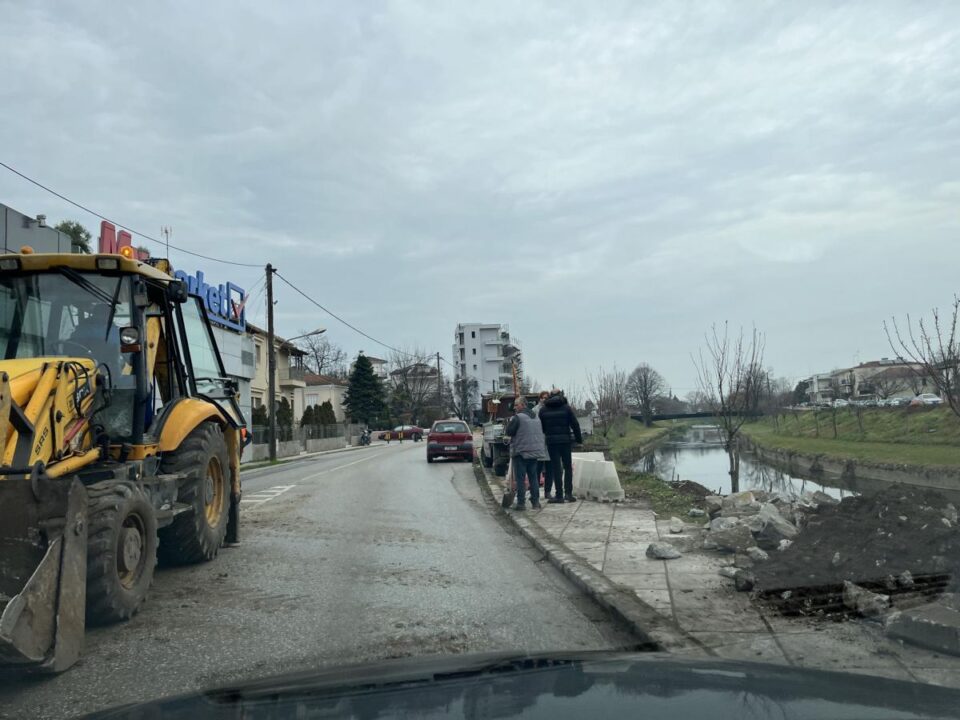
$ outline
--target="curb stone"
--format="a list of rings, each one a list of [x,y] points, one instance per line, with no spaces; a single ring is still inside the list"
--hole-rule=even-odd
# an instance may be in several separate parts
[[[476,479],[485,498],[502,514],[565,576],[606,611],[623,623],[641,640],[646,649],[657,651],[682,652],[687,655],[701,654],[705,656],[715,656],[714,652],[630,591],[613,582],[528,518],[518,516],[503,509],[485,472],[479,463],[475,462],[473,466]]]

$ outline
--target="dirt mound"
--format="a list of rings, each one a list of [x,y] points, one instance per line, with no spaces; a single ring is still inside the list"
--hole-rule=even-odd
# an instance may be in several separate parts
[[[825,505],[809,516],[802,532],[786,550],[771,553],[770,560],[755,568],[756,588],[760,595],[776,600],[785,613],[823,612],[842,605],[841,597],[844,580],[887,594],[939,592],[960,574],[960,532],[957,528],[957,510],[936,491],[896,484],[878,495],[847,497],[836,506]],[[896,582],[906,570],[912,577],[912,582]]]
[[[701,499],[709,495],[713,494],[713,492],[700,484],[690,480],[682,480],[680,481],[669,483],[673,489],[682,494],[695,498]]]

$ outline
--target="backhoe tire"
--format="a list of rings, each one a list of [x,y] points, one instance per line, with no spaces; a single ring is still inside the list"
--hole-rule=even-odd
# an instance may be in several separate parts
[[[136,613],[145,600],[153,579],[158,547],[156,514],[149,498],[139,486],[129,482],[106,481],[88,485],[88,541],[87,564],[86,619],[89,625],[101,625],[127,620]]]
[[[177,501],[191,505],[192,509],[177,516],[172,524],[160,531],[159,558],[164,565],[186,564],[210,560],[216,556],[226,534],[230,499],[230,488],[228,452],[221,428],[214,422],[204,422],[188,435],[177,450],[165,454],[161,461],[160,469],[162,473],[185,473],[189,478],[180,486]]]

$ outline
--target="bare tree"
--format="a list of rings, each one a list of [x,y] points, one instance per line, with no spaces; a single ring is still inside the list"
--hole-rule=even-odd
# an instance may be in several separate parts
[[[895,367],[886,369],[869,378],[867,382],[877,396],[882,399],[886,399],[909,388],[912,380],[918,376],[908,367]]]
[[[609,432],[616,427],[623,427],[627,414],[626,406],[627,402],[627,374],[615,366],[607,372],[601,366],[596,373],[588,373],[587,378],[589,390],[592,398],[595,402],[602,436],[608,437]]]
[[[908,361],[921,367],[916,372],[919,377],[930,381],[955,414],[960,416],[960,378],[957,373],[960,366],[960,342],[957,337],[958,316],[960,312],[960,298],[955,294],[949,318],[941,318],[940,310],[933,308],[931,321],[922,318],[915,324],[908,314],[902,331],[895,317],[889,325],[885,321],[884,328],[889,342],[895,353],[903,353]]]
[[[648,427],[652,426],[653,400],[664,393],[667,388],[666,382],[662,376],[648,364],[642,362],[628,376],[625,389],[627,401],[639,409],[643,417],[644,424]]]
[[[480,401],[479,384],[476,378],[468,376],[457,376],[445,394],[445,398],[453,415],[462,419],[471,420],[473,409],[478,406]]]
[[[702,412],[710,409],[711,405],[708,396],[700,390],[692,390],[686,394],[685,399],[690,412]]]
[[[590,409],[585,406],[592,401],[588,398],[585,399],[585,395],[581,386],[574,382],[570,382],[564,390],[564,394],[567,399],[570,406],[575,410]]]
[[[751,399],[752,385],[755,381],[755,369],[762,366],[765,341],[764,335],[755,328],[745,337],[742,327],[736,337],[730,337],[728,324],[725,322],[721,333],[715,324],[705,336],[706,355],[702,347],[694,361],[698,375],[698,384],[712,411],[719,421],[724,447],[728,455],[732,492],[739,492],[739,470],[740,466],[739,435],[742,426],[748,416]]]
[[[406,414],[414,421],[421,421],[425,410],[431,408],[437,416],[444,414],[440,408],[440,390],[442,386],[442,378],[438,376],[437,368],[434,362],[436,356],[419,348],[414,348],[410,350],[392,351],[388,360],[390,365],[389,382],[393,389],[395,412]]]
[[[316,374],[337,377],[346,377],[347,373],[346,369],[347,355],[341,347],[333,343],[323,335],[307,335],[301,339],[294,342],[302,345],[307,354],[306,363],[309,370]]]

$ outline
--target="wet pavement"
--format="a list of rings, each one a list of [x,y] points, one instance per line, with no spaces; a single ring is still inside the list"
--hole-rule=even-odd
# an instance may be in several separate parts
[[[158,571],[150,597],[141,612],[128,623],[89,631],[82,662],[59,677],[25,678],[17,673],[0,676],[0,718],[62,718],[121,704],[278,673],[386,658],[463,652],[572,650],[632,647],[636,640],[577,590],[484,501],[469,463],[426,463],[423,444],[407,443],[320,456],[250,473],[244,480],[243,545],[223,551],[213,563]]]
[[[705,652],[724,659],[766,662],[808,668],[866,674],[909,681],[960,687],[960,658],[907,644],[887,637],[880,623],[856,619],[838,621],[831,619],[787,617],[752,600],[748,594],[735,591],[732,580],[721,576],[718,570],[733,563],[733,556],[702,550],[702,538],[695,532],[692,518],[687,532],[670,533],[669,518],[658,518],[654,512],[639,505],[584,501],[561,505],[545,505],[540,512],[523,512],[515,521],[522,527],[536,526],[536,532],[545,534],[600,574],[600,580],[625,590],[657,613],[679,633],[697,643],[674,654],[700,656]],[[648,545],[666,540],[683,551],[681,558],[660,561],[645,556]],[[501,495],[502,480],[487,472],[484,476],[498,499]]]

